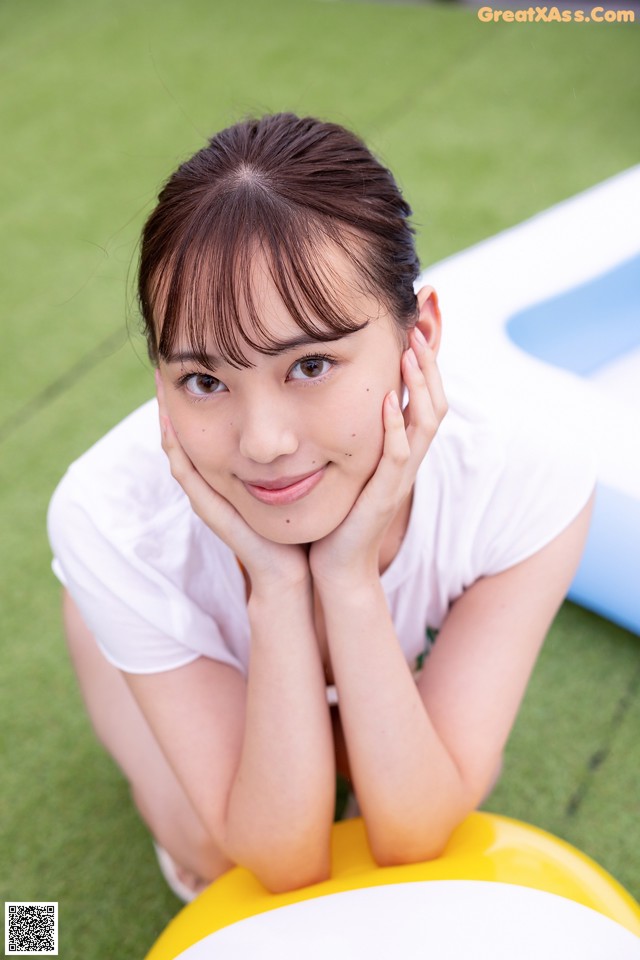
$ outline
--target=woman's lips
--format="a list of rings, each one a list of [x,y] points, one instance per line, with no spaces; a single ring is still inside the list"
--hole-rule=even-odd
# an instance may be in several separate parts
[[[252,496],[262,502],[271,505],[282,505],[291,503],[307,495],[320,481],[324,474],[326,466],[312,473],[295,478],[282,478],[272,481],[249,482],[243,481],[245,487]]]

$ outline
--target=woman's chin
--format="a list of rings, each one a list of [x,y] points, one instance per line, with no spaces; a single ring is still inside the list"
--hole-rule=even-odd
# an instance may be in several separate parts
[[[344,518],[325,513],[321,516],[313,518],[303,516],[299,518],[283,516],[271,520],[267,522],[250,523],[254,530],[259,534],[272,542],[287,545],[309,544],[322,539],[327,536],[337,528]]]

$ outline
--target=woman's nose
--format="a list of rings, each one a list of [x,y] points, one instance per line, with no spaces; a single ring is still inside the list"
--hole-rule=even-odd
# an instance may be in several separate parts
[[[240,436],[239,445],[242,456],[258,463],[269,463],[281,456],[294,453],[298,446],[297,434],[284,410],[275,401],[264,399],[253,403],[245,410],[240,426]]]

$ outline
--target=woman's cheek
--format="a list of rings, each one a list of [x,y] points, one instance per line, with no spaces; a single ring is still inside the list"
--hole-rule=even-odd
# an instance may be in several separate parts
[[[380,400],[380,409],[376,411],[377,404],[367,404],[362,417],[350,417],[343,429],[341,446],[346,467],[365,475],[365,479],[369,478],[375,470],[382,454],[383,442],[382,400]]]
[[[207,424],[206,420],[192,417],[186,418],[178,417],[174,425],[178,439],[183,449],[196,469],[212,486],[216,486],[214,479],[219,468],[219,462],[221,443],[213,443],[213,430],[211,424]]]

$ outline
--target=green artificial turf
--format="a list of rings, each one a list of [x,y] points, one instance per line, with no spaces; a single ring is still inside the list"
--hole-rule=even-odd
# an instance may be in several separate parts
[[[153,392],[133,304],[136,235],[163,178],[216,128],[250,112],[285,109],[337,119],[357,129],[395,170],[414,208],[425,264],[453,253],[637,162],[640,156],[638,26],[604,24],[481,24],[469,7],[304,0],[183,0],[6,1],[0,7],[4,163],[1,204],[2,375],[0,379],[1,621],[0,735],[3,779],[0,800],[1,900],[59,900],[61,959],[141,958],[179,906],[158,874],[148,836],[134,813],[121,777],[93,739],[64,649],[44,524],[48,497],[69,461]],[[579,608],[565,605],[552,629],[508,749],[504,775],[487,806],[552,830],[590,852],[637,895],[640,891],[639,844],[636,834],[639,760],[639,639]]]

